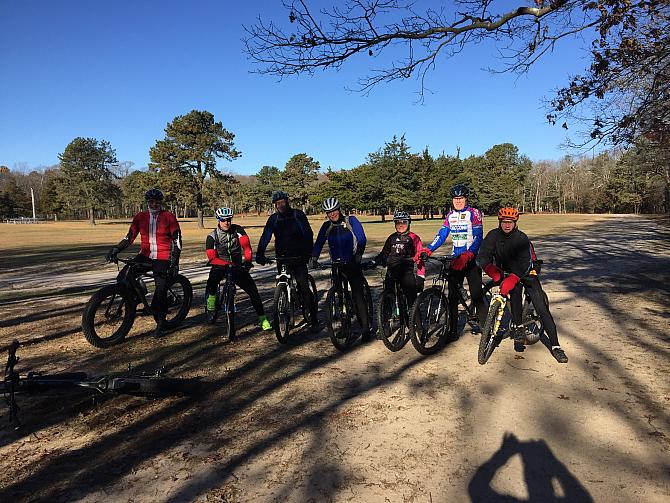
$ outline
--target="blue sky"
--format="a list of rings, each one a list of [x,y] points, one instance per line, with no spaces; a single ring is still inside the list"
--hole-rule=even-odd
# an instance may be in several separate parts
[[[362,163],[367,155],[395,135],[404,135],[415,152],[427,146],[433,154],[454,154],[459,146],[462,155],[479,154],[498,143],[512,142],[533,160],[557,159],[566,153],[558,147],[565,137],[561,127],[547,125],[542,100],[584,66],[585,52],[569,40],[527,75],[492,75],[482,68],[499,65],[494,46],[475,46],[452,60],[443,59],[427,80],[428,93],[423,104],[417,104],[418,83],[414,78],[381,86],[367,96],[348,91],[375,61],[367,56],[344,65],[341,70],[282,80],[250,73],[253,66],[242,50],[243,25],[253,23],[257,15],[282,20],[286,15],[278,1],[233,2],[221,1],[66,1],[0,0],[0,165],[36,167],[54,164],[66,145],[76,136],[93,137],[110,141],[120,161],[133,161],[138,169],[147,165],[149,148],[164,135],[165,125],[172,119],[193,109],[209,110],[236,137],[235,142],[243,157],[219,164],[221,169],[252,175],[263,165],[283,166],[291,155],[305,151],[325,167],[350,168]]]

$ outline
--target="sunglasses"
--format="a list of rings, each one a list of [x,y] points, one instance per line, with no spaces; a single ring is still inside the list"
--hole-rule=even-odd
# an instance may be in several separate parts
[[[232,222],[232,218],[226,218],[224,219],[220,219],[219,222],[225,222],[230,223]]]

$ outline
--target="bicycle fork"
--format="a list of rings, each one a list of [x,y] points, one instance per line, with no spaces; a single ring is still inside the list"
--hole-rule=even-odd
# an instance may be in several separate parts
[[[506,305],[507,299],[501,296],[500,295],[501,304],[496,314],[493,333],[497,334],[503,318]]]

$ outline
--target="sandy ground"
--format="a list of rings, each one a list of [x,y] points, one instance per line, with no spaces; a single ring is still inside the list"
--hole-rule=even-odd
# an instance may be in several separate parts
[[[670,497],[670,395],[669,334],[670,232],[666,221],[627,216],[625,221],[617,217],[562,236],[535,239],[536,250],[546,260],[542,278],[570,363],[559,366],[541,343],[515,354],[510,341],[497,349],[486,366],[476,364],[478,338],[469,331],[434,357],[422,357],[410,346],[392,354],[377,340],[342,353],[334,349],[325,334],[298,333],[288,345],[279,345],[272,333],[261,333],[249,324],[235,344],[222,339],[217,328],[201,324],[202,268],[185,269],[197,289],[194,306],[183,328],[157,341],[150,336],[152,323],[140,317],[124,344],[108,350],[94,349],[84,339],[78,324],[93,281],[114,278],[110,269],[83,276],[49,275],[52,286],[62,288],[61,293],[24,290],[30,278],[22,278],[23,290],[0,301],[0,345],[17,336],[22,341],[20,369],[85,370],[92,374],[123,370],[130,362],[139,370],[164,366],[172,376],[202,376],[208,383],[199,397],[152,400],[119,396],[94,405],[86,395],[20,397],[22,428],[15,432],[4,424],[0,433],[0,501],[419,501],[669,501]],[[270,303],[273,278],[271,268],[255,269],[262,295]],[[239,307],[250,324],[254,318],[245,296]],[[327,274],[318,274],[320,290],[327,288]],[[379,274],[369,273],[370,284],[379,284]],[[10,288],[11,278],[4,277],[3,289]]]

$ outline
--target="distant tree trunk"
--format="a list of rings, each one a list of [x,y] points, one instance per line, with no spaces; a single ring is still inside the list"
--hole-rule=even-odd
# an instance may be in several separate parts
[[[89,208],[88,212],[89,216],[89,224],[93,226],[97,225],[96,224],[94,210],[94,208],[90,207]]]

